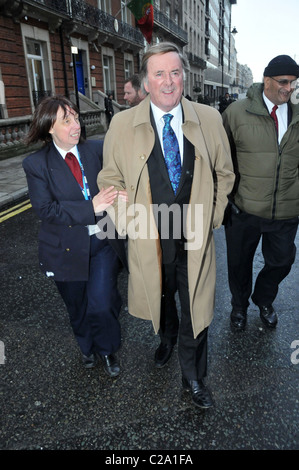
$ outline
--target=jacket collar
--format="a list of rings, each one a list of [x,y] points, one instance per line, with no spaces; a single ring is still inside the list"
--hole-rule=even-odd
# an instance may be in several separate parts
[[[264,87],[263,83],[255,83],[248,89],[247,96],[248,100],[247,111],[254,114],[265,115],[269,115],[267,108],[265,104],[262,96]],[[289,124],[293,124],[299,121],[299,104],[293,104],[290,99],[288,104],[289,112],[292,116],[291,123]]]

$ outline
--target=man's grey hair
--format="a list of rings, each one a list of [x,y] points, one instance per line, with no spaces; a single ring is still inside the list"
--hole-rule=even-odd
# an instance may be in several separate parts
[[[152,46],[147,50],[142,59],[140,72],[140,76],[142,84],[142,88],[144,88],[143,84],[147,81],[148,67],[148,62],[150,58],[154,55],[159,54],[163,54],[171,52],[177,53],[181,61],[183,69],[184,78],[185,80],[185,73],[189,68],[189,62],[185,56],[176,44],[169,42],[162,42]]]

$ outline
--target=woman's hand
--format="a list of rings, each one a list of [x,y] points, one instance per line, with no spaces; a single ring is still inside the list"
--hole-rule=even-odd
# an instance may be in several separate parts
[[[116,197],[117,197],[118,193],[119,192],[114,189],[114,186],[111,186],[106,189],[102,188],[100,191],[92,200],[94,211],[97,214],[102,212],[108,208],[114,202]]]

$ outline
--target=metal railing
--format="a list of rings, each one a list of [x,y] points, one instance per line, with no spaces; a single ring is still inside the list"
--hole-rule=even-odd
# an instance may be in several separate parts
[[[66,15],[69,19],[86,24],[100,31],[112,34],[120,39],[132,42],[142,47],[143,45],[143,36],[139,30],[126,23],[124,23],[118,20],[113,16],[81,0],[29,0],[28,3],[34,3],[58,13]],[[117,20],[117,29],[115,26]]]
[[[160,11],[160,10],[155,7],[154,8],[154,22],[163,26],[170,32],[177,37],[181,39],[184,43],[188,44],[188,33],[166,15]]]
[[[189,63],[194,65],[198,66],[203,69],[206,69],[207,67],[206,61],[200,57],[190,52],[186,54],[187,55]]]

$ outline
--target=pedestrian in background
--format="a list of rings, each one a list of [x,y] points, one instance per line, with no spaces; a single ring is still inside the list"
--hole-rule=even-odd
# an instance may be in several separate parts
[[[161,342],[155,353],[155,364],[158,369],[164,367],[170,359],[177,340],[183,387],[191,392],[194,403],[199,407],[208,408],[213,405],[212,396],[204,381],[207,371],[207,342],[208,328],[213,318],[216,266],[213,229],[221,226],[228,195],[233,188],[234,177],[228,142],[219,113],[214,109],[183,98],[184,72],[187,62],[175,44],[163,42],[151,47],[143,56],[141,69],[143,85],[148,95],[138,106],[116,115],[105,138],[104,147],[104,165],[98,179],[99,187],[115,186],[117,190],[128,189],[128,221],[125,208],[114,205],[115,218],[120,235],[128,234],[129,281],[128,310],[132,315],[152,321],[155,332],[159,332]],[[159,216],[154,209],[167,207],[168,217]],[[177,311],[175,295],[178,290],[181,307],[180,319]],[[149,228],[148,233],[138,236],[132,222],[140,229]]]
[[[124,98],[127,102],[130,107],[133,107],[137,105],[146,97],[146,93],[145,92],[142,88],[140,79],[138,75],[136,74],[125,80],[124,89]]]
[[[96,177],[102,166],[102,141],[81,141],[81,129],[77,107],[65,97],[54,96],[44,99],[36,109],[27,139],[28,144],[41,141],[45,143],[41,149],[24,159],[23,164],[28,183],[29,194],[33,209],[41,220],[39,236],[39,260],[41,269],[46,276],[54,280],[68,311],[71,325],[81,351],[83,364],[87,368],[94,367],[98,357],[102,360],[106,372],[112,377],[117,376],[120,371],[119,363],[115,355],[121,344],[121,332],[118,318],[121,306],[121,299],[117,287],[117,279],[119,268],[119,259],[126,263],[123,241],[118,239],[110,240],[102,237],[97,225],[98,217],[116,198],[117,193],[112,187],[98,191]],[[125,198],[125,192],[120,194]]]
[[[235,100],[231,98],[229,92],[225,93],[224,97],[222,97],[219,103],[219,112],[222,114],[229,105],[235,101]]]
[[[268,327],[274,328],[277,323],[277,316],[272,305],[277,295],[280,282],[287,276],[295,259],[296,249],[294,242],[298,226],[299,204],[299,105],[292,103],[291,97],[296,85],[296,81],[299,76],[299,65],[288,55],[280,55],[271,60],[265,69],[263,83],[255,83],[249,88],[246,99],[231,104],[223,114],[223,120],[231,145],[236,175],[236,185],[230,198],[231,202],[228,208],[229,215],[226,221],[226,234],[229,284],[232,295],[232,303],[231,322],[234,328],[245,329],[250,295],[254,304],[259,307],[261,320]],[[252,271],[254,255],[261,238],[264,266],[258,274],[252,294]]]
[[[113,104],[112,99],[113,101],[113,96],[112,94],[108,94],[108,96],[106,96],[104,101],[105,105],[105,111],[107,119],[108,127],[109,127],[111,120],[114,115],[114,111]]]

